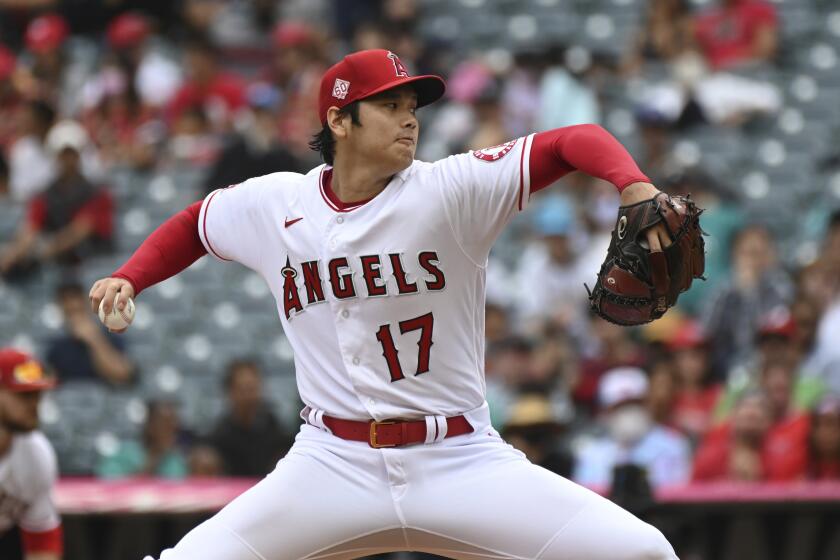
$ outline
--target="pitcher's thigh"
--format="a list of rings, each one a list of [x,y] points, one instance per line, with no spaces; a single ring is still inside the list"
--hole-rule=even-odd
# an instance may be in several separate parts
[[[341,550],[342,543],[356,543],[361,535],[373,534],[399,526],[388,491],[382,492],[375,475],[365,476],[353,471],[355,466],[343,465],[339,458],[326,463],[319,458],[291,454],[280,462],[274,472],[248,491],[233,501],[216,515],[191,531],[172,549],[163,552],[159,560],[293,560],[317,556],[323,551],[334,553]]]
[[[430,534],[430,542],[445,537],[449,543],[464,543],[463,551],[475,555],[480,548],[487,557],[556,560],[663,560],[676,558],[670,545],[658,530],[602,497],[568,480],[523,460],[512,460],[499,463],[492,461],[471,468],[469,472],[454,473],[431,485],[415,497],[408,524]],[[451,556],[458,557],[454,545]]]

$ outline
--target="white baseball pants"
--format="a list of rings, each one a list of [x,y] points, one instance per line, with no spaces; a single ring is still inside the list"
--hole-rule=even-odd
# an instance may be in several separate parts
[[[329,560],[350,559],[389,551],[416,550],[458,559],[626,560],[661,560],[677,558],[671,546],[658,530],[600,496],[527,461],[524,455],[504,442],[490,426],[486,405],[465,415],[476,430],[470,434],[446,439],[441,442],[393,449],[373,449],[365,443],[346,441],[312,425],[303,425],[290,452],[267,477],[187,535],[172,549],[164,551],[159,560]]]

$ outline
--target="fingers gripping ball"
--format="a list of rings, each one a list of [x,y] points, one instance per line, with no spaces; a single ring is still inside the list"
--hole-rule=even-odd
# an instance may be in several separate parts
[[[126,299],[124,308],[122,310],[118,309],[118,304],[121,296],[118,293],[115,297],[111,312],[106,315],[104,308],[104,298],[100,303],[98,313],[100,321],[108,328],[114,330],[121,330],[127,328],[133,320],[135,313],[135,305],[133,301],[130,297]]]
[[[607,321],[626,326],[647,323],[660,317],[675,304],[680,293],[688,290],[695,278],[703,278],[704,266],[704,241],[698,218],[702,212],[689,197],[672,197],[661,193],[652,199],[619,208],[619,214],[606,259],[602,265],[596,284],[589,294],[591,309]],[[661,251],[650,252],[645,239],[645,231],[663,222],[672,243]]]

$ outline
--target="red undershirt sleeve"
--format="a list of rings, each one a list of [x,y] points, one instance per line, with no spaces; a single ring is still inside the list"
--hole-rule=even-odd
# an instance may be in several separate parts
[[[609,132],[597,125],[586,124],[566,127],[538,133],[534,137],[530,155],[530,193],[539,191],[570,172],[578,170],[592,176],[608,181],[616,186],[620,192],[629,185],[636,182],[650,182],[649,178],[642,173],[630,154]]]
[[[39,532],[33,532],[23,529],[20,532],[24,551],[28,554],[45,553],[53,553],[59,555],[63,554],[63,530],[61,524],[55,528],[47,531]]]
[[[148,287],[161,282],[187,268],[194,262],[207,253],[200,239],[198,232],[199,213],[203,201],[197,201],[159,226],[140,246],[127,262],[114,273],[112,277],[125,279],[132,284],[136,295]]]

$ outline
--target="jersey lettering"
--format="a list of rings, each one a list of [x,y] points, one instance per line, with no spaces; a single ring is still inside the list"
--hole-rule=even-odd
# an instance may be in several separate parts
[[[325,301],[322,281],[320,276],[319,261],[308,261],[301,264],[305,286],[307,294],[307,303],[311,304]]]
[[[287,257],[286,263],[281,272],[284,278],[283,291],[284,313],[287,319],[290,319],[292,309],[298,314],[303,311],[303,307],[301,303],[295,279],[297,276],[297,271],[291,266],[289,258]]]
[[[400,253],[389,254],[390,259],[399,294],[405,294],[416,293],[418,290],[417,284],[413,282],[408,282],[407,277],[402,264]]]
[[[376,283],[382,281],[381,276],[381,263],[379,255],[370,255],[360,257],[361,261],[363,275],[367,288],[368,296],[377,296],[386,295],[387,291],[384,283]]]
[[[357,297],[354,275],[361,273],[365,286],[365,296],[370,297],[414,294],[420,291],[417,281],[409,281],[400,253],[387,254],[387,259],[381,255],[365,255],[352,260],[347,257],[336,257],[327,263],[328,284],[334,297],[340,300]],[[321,276],[321,264],[319,260],[306,261],[299,264],[299,268],[291,264],[290,257],[287,256],[285,266],[280,270],[283,277],[283,310],[288,321],[295,314],[302,312],[306,306],[325,301],[326,297],[323,280]],[[422,280],[427,292],[440,291],[446,287],[446,280],[437,251],[422,251],[418,256],[417,263],[428,275]],[[383,261],[391,263],[393,282],[389,282],[389,278],[383,267]],[[302,304],[303,289],[306,293],[306,305]],[[304,280],[300,285],[297,280],[300,276]]]
[[[439,265],[439,259],[437,253],[433,251],[420,252],[419,259],[420,266],[435,278],[432,282],[427,281],[425,282],[427,290],[432,291],[439,291],[444,289],[446,284],[443,272],[437,265]]]
[[[334,296],[338,299],[348,299],[356,296],[355,287],[352,280],[353,275],[352,271],[343,275],[339,273],[339,269],[349,269],[348,261],[346,257],[341,257],[330,260],[329,267],[330,281]]]

